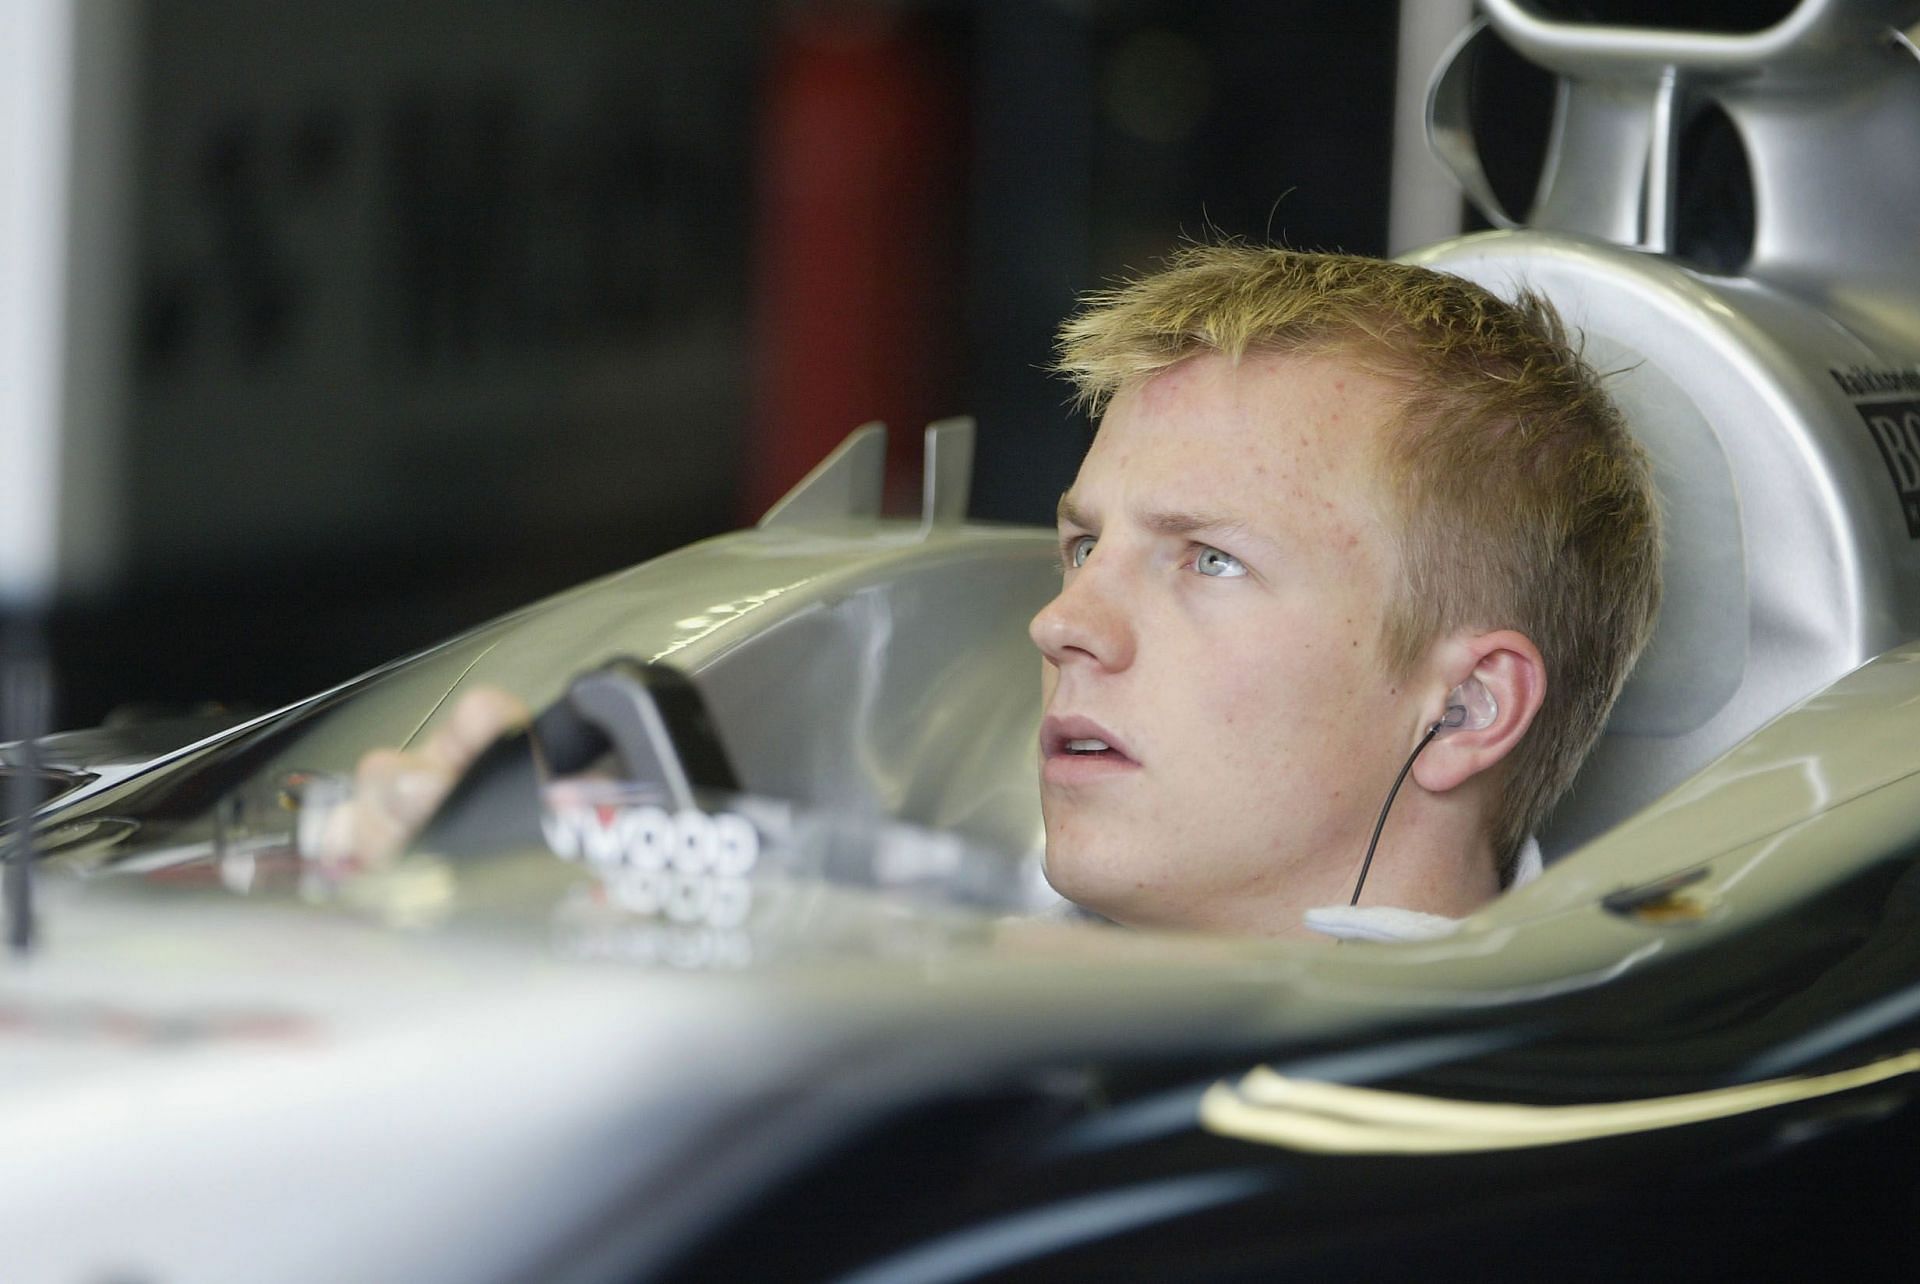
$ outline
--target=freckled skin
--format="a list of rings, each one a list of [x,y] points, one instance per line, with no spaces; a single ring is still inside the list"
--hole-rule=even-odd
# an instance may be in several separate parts
[[[1420,712],[1384,671],[1377,644],[1392,565],[1375,474],[1374,435],[1389,417],[1395,390],[1333,357],[1264,354],[1233,363],[1216,355],[1197,356],[1115,396],[1069,495],[1093,528],[1094,544],[1082,567],[1066,571],[1060,596],[1033,620],[1050,713],[1093,718],[1128,748],[1140,769],[1083,785],[1042,787],[1049,879],[1067,897],[1123,923],[1277,933],[1295,931],[1303,908],[1345,902],[1377,808],[1419,730]],[[1216,512],[1238,520],[1240,531],[1169,534],[1141,520],[1153,512]],[[1249,570],[1242,578],[1212,578],[1195,569],[1200,544],[1229,553]]]

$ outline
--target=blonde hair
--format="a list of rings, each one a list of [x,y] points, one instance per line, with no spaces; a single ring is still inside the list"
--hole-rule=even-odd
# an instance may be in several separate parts
[[[1515,628],[1539,647],[1547,667],[1546,697],[1528,732],[1510,756],[1490,834],[1505,883],[1525,837],[1538,829],[1571,782],[1652,630],[1659,597],[1659,517],[1647,461],[1596,375],[1571,347],[1559,318],[1544,299],[1525,291],[1510,305],[1466,280],[1404,263],[1224,243],[1183,246],[1161,271],[1089,297],[1060,330],[1057,370],[1074,380],[1080,403],[1096,415],[1113,393],[1201,352],[1239,358],[1250,351],[1339,353],[1402,388],[1394,421],[1379,443],[1395,540],[1396,587],[1386,607],[1381,651],[1395,674],[1409,674],[1436,638],[1461,629]]]

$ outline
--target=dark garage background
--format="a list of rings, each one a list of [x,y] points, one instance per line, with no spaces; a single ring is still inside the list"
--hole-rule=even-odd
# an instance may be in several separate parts
[[[1305,247],[1387,252],[1398,8],[1359,0],[950,0],[944,3],[257,4],[252,0],[152,0],[133,9],[125,391],[107,449],[99,557],[68,585],[52,621],[61,726],[216,701],[261,708],[300,696],[535,597],[750,520],[850,427],[879,416],[896,430],[895,490],[911,505],[916,430],[930,419],[965,411],[981,419],[976,516],[1046,522],[1088,436],[1045,367],[1052,328],[1078,293],[1159,259],[1181,236],[1236,235]]]

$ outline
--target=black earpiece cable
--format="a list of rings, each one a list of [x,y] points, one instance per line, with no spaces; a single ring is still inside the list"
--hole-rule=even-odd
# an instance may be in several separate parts
[[[1398,791],[1419,755],[1443,728],[1464,725],[1467,711],[1463,705],[1452,705],[1447,709],[1445,717],[1431,725],[1405,761],[1381,808],[1349,904],[1350,908],[1357,903],[1375,855],[1375,851],[1389,811]]]

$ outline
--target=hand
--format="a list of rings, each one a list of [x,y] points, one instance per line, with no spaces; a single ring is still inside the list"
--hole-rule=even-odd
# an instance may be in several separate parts
[[[533,717],[526,704],[510,693],[497,687],[479,686],[461,695],[444,721],[412,750],[378,749],[366,753],[356,766],[352,797],[325,817],[316,855],[323,864],[345,867],[389,860],[398,855],[427,822],[456,783],[486,748],[504,735],[528,725]]]

